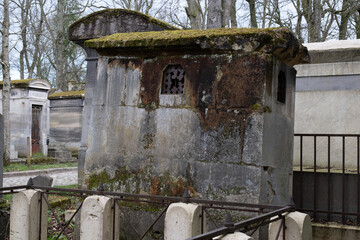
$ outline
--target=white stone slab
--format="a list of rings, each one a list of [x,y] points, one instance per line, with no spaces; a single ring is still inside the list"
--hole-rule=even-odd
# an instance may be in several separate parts
[[[47,205],[43,198],[41,202],[42,204],[41,215],[40,219],[40,204],[41,192],[34,190],[27,190],[14,194],[11,206],[10,219],[10,240],[32,240],[39,239],[39,234],[40,220],[41,218],[41,240],[47,240],[47,222],[48,218],[47,213],[48,210]]]
[[[165,221],[164,240],[182,240],[201,234],[201,207],[195,204],[175,203],[171,204],[166,213]]]
[[[285,239],[298,240],[312,240],[312,228],[311,221],[309,215],[299,212],[292,212],[285,215],[285,227],[286,225],[285,234]],[[279,221],[273,222],[269,225],[269,240],[275,240],[280,226],[281,224],[281,220],[277,220]],[[279,239],[283,239],[283,231],[281,228],[280,233],[278,240]]]

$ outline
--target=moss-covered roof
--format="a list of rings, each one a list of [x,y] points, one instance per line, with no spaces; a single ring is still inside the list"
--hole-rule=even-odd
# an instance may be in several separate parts
[[[270,28],[266,29],[246,28],[231,28],[229,29],[222,28],[218,29],[198,30],[181,30],[154,32],[143,32],[121,33],[111,35],[85,41],[85,46],[98,49],[123,49],[130,48],[133,50],[144,51],[149,50],[166,51],[166,49],[192,49],[211,50],[212,52],[221,51],[227,51],[244,53],[259,52],[271,53],[275,55],[284,55],[303,58],[300,62],[309,62],[309,57],[306,48],[302,46],[293,33],[288,28]]]
[[[128,47],[158,47],[174,45],[175,46],[182,46],[194,44],[197,45],[203,40],[214,40],[223,37],[231,38],[238,37],[248,38],[253,37],[259,37],[272,38],[282,40],[283,34],[290,31],[284,28],[279,31],[281,29],[276,28],[272,29],[239,28],[220,28],[218,29],[196,30],[178,30],[172,31],[150,32],[119,33],[99,38],[86,41],[85,46],[93,48],[105,48]]]
[[[10,84],[12,88],[16,87],[18,88],[29,87],[30,83],[36,80],[40,80],[45,81],[48,83],[50,83],[45,79],[36,78],[32,79],[25,79],[15,80],[11,80]],[[0,81],[0,89],[2,89],[3,81]]]
[[[71,99],[80,98],[84,98],[85,94],[85,90],[79,90],[81,91],[76,91],[58,92],[54,93],[48,96],[50,97],[47,98],[52,99]]]

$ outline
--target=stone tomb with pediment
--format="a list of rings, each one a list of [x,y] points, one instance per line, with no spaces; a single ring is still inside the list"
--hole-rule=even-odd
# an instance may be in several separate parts
[[[46,79],[26,79],[24,80],[15,80],[11,81],[10,112],[11,156],[10,158],[25,157],[27,153],[27,137],[31,137],[31,144],[32,154],[37,153],[41,153],[46,156],[48,151],[47,142],[49,131],[49,107],[48,92],[52,86]],[[2,82],[0,82],[0,97],[2,100]],[[2,106],[0,105],[1,114],[2,112]]]

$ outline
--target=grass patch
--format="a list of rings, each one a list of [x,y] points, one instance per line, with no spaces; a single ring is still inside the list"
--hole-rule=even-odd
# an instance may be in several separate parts
[[[60,168],[73,167],[77,167],[77,163],[76,162],[72,162],[70,163],[54,163],[36,164],[32,164],[29,166],[25,163],[11,163],[7,166],[4,166],[4,172],[24,171],[33,170],[40,170],[52,168]]]

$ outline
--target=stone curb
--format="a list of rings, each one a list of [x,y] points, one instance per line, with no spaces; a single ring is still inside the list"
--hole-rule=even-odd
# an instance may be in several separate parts
[[[9,172],[3,173],[3,177],[6,178],[22,176],[34,176],[43,174],[47,174],[60,173],[69,172],[77,170],[77,167],[69,167],[67,168],[53,168],[41,170],[33,170],[25,171]]]

